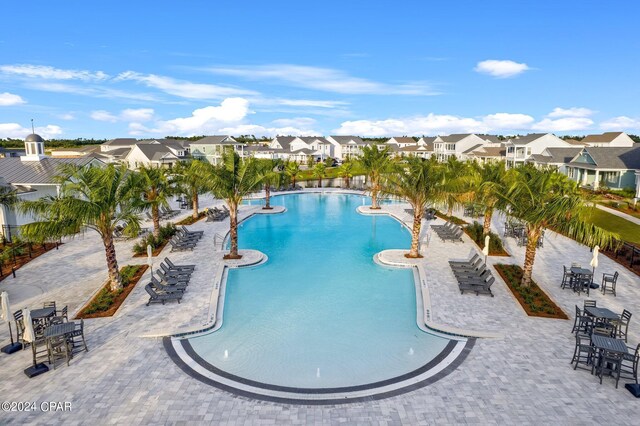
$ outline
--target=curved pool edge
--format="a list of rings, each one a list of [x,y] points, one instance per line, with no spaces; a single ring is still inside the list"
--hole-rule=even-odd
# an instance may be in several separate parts
[[[300,405],[331,405],[364,402],[389,398],[419,389],[443,379],[457,369],[467,357],[474,346],[476,339],[472,337],[464,340],[451,340],[444,350],[422,367],[400,376],[374,383],[340,388],[297,388],[266,384],[231,375],[206,362],[195,353],[186,339],[164,336],[163,345],[169,357],[180,369],[193,378],[201,382],[236,395],[254,399],[277,403]]]

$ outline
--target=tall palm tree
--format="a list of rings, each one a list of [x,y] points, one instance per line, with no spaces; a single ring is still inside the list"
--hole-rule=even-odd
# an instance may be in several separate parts
[[[350,180],[353,176],[353,164],[352,162],[347,160],[340,166],[338,172],[339,176],[343,178],[344,179],[346,188],[349,189],[350,187]]]
[[[11,188],[12,187],[0,185],[0,212],[9,207],[15,204],[18,200],[16,193],[16,191]],[[1,230],[3,231],[1,235],[0,242],[6,242],[5,230]],[[5,218],[7,213],[4,213]]]
[[[370,146],[364,146],[361,154],[358,160],[365,172],[370,182],[370,189],[372,201],[371,209],[380,209],[378,202],[378,194],[381,189],[381,180],[383,175],[391,170],[393,165],[393,162],[390,156],[390,151],[388,145],[381,149],[376,145],[372,145]]]
[[[143,165],[138,170],[136,177],[140,180],[139,187],[141,194],[140,204],[144,210],[151,210],[153,225],[153,233],[155,237],[159,237],[160,233],[160,207],[167,207],[169,198],[175,193],[176,188],[168,178],[167,169],[163,168]]]
[[[444,202],[447,208],[447,215],[451,216],[454,208],[466,202],[470,201],[473,195],[474,185],[475,181],[471,172],[469,163],[458,160],[455,156],[451,156],[443,163],[445,172],[444,179],[442,186],[444,196]]]
[[[321,162],[319,162],[313,167],[313,171],[312,172],[313,176],[317,178],[319,183],[319,187],[322,188],[322,179],[327,176],[326,175],[326,167],[325,163]]]
[[[507,174],[506,194],[500,195],[508,206],[510,215],[523,221],[526,225],[525,230],[528,238],[526,248],[523,269],[522,287],[527,287],[531,284],[532,274],[538,242],[545,228],[551,228],[591,247],[597,244],[602,247],[611,247],[614,243],[614,239],[617,235],[604,230],[584,220],[592,207],[588,207],[582,194],[577,184],[564,175],[555,171],[538,169],[530,165],[510,169]]]
[[[405,256],[409,258],[417,258],[422,257],[419,252],[419,240],[421,229],[421,223],[426,205],[440,200],[443,196],[442,185],[445,179],[445,170],[443,165],[434,158],[426,160],[415,157],[408,157],[404,166],[396,173],[388,174],[384,182],[383,188],[385,192],[404,199],[413,207],[412,239],[410,251]]]
[[[231,150],[228,150],[223,153],[223,161],[219,165],[212,169],[207,178],[210,191],[218,198],[225,200],[228,206],[230,214],[230,252],[223,258],[228,259],[240,259],[242,256],[238,254],[238,225],[237,218],[238,208],[244,197],[260,186],[261,182],[261,177],[256,166],[255,159],[251,158],[242,160],[237,153]]]
[[[175,180],[181,192],[188,196],[191,201],[193,210],[192,217],[198,219],[199,201],[199,195],[206,191],[206,183],[205,179],[211,168],[211,164],[205,161],[197,160],[190,160],[189,162],[178,162],[172,170],[174,174]]]
[[[265,205],[262,209],[268,210],[272,209],[270,202],[270,194],[272,185],[280,186],[282,178],[282,161],[278,159],[260,159],[255,162],[264,187],[265,193]]]
[[[495,209],[498,208],[502,199],[499,194],[504,194],[505,190],[505,182],[506,170],[504,161],[496,162],[485,163],[481,165],[478,163],[473,163],[473,172],[477,180],[477,184],[474,199],[485,208],[484,214],[483,231],[484,236],[489,235],[490,231],[492,216]]]
[[[105,167],[81,167],[69,164],[63,166],[57,180],[61,184],[60,197],[46,197],[33,201],[22,201],[18,206],[22,212],[32,214],[41,220],[21,226],[23,234],[33,241],[43,241],[47,238],[56,238],[73,235],[85,228],[94,230],[101,236],[105,252],[111,290],[115,291],[122,288],[113,238],[113,232],[118,224],[126,222],[125,233],[136,236],[140,229],[140,220],[138,215],[141,211],[139,200],[139,179],[123,165],[119,166],[109,165]]]
[[[285,168],[285,172],[286,176],[290,178],[293,186],[294,188],[296,185],[296,179],[300,172],[300,167],[298,163],[294,161],[289,161],[288,163],[287,161]]]

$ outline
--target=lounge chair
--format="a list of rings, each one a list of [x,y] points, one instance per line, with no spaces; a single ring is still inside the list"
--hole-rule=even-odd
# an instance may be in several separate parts
[[[480,259],[480,257],[478,253],[473,250],[472,249],[472,253],[469,259],[465,261],[455,261],[451,260],[448,262],[452,265],[469,265],[473,264],[476,260]]]
[[[170,293],[158,292],[152,288],[151,284],[146,284],[145,289],[150,297],[146,305],[147,306],[152,303],[160,303],[165,304],[165,301],[176,300],[180,303],[182,297],[182,293]]]
[[[171,285],[164,282],[158,280],[152,276],[150,284],[157,290],[169,293],[182,292],[183,294],[186,290],[187,284],[177,284]]]
[[[202,238],[204,231],[190,231],[186,226],[182,225],[180,229],[181,229],[184,234],[191,236],[197,236],[198,238]]]
[[[185,272],[178,271],[174,270],[171,270],[168,266],[161,262],[160,267],[165,275],[169,277],[178,278],[184,278],[189,279],[192,272],[187,271]]]
[[[191,271],[195,270],[196,265],[177,265],[172,262],[169,258],[165,257],[164,261],[170,269],[180,271]]]
[[[488,294],[494,297],[494,296],[490,289],[495,281],[495,277],[491,276],[485,282],[477,284],[470,284],[466,283],[458,285],[462,295],[466,291],[476,292],[476,295],[483,294]]]
[[[167,284],[173,286],[182,286],[187,287],[189,280],[189,276],[171,276],[167,275],[160,269],[156,270],[156,274],[159,278],[162,283]]]
[[[177,241],[173,239],[169,241],[171,248],[170,252],[179,251],[184,251],[188,250],[192,251],[196,247],[196,243],[188,243]]]

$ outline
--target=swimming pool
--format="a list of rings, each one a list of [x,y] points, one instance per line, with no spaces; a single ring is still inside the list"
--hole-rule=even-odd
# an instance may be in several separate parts
[[[423,331],[418,327],[416,317],[416,289],[413,270],[382,267],[374,262],[373,256],[384,249],[409,247],[410,233],[396,220],[387,216],[363,216],[355,210],[368,199],[359,195],[310,193],[272,197],[272,205],[286,206],[284,214],[258,215],[242,223],[239,232],[239,247],[259,250],[268,256],[268,262],[259,266],[229,270],[226,282],[223,325],[219,330],[187,339],[182,343],[201,365],[234,381],[265,389],[310,393],[331,393],[372,388],[421,371],[455,346],[450,339]]]

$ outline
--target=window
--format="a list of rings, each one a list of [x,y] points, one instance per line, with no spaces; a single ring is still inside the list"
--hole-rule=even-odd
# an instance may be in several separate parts
[[[41,144],[37,144],[38,152],[38,154],[44,154],[43,151],[43,145]]]

